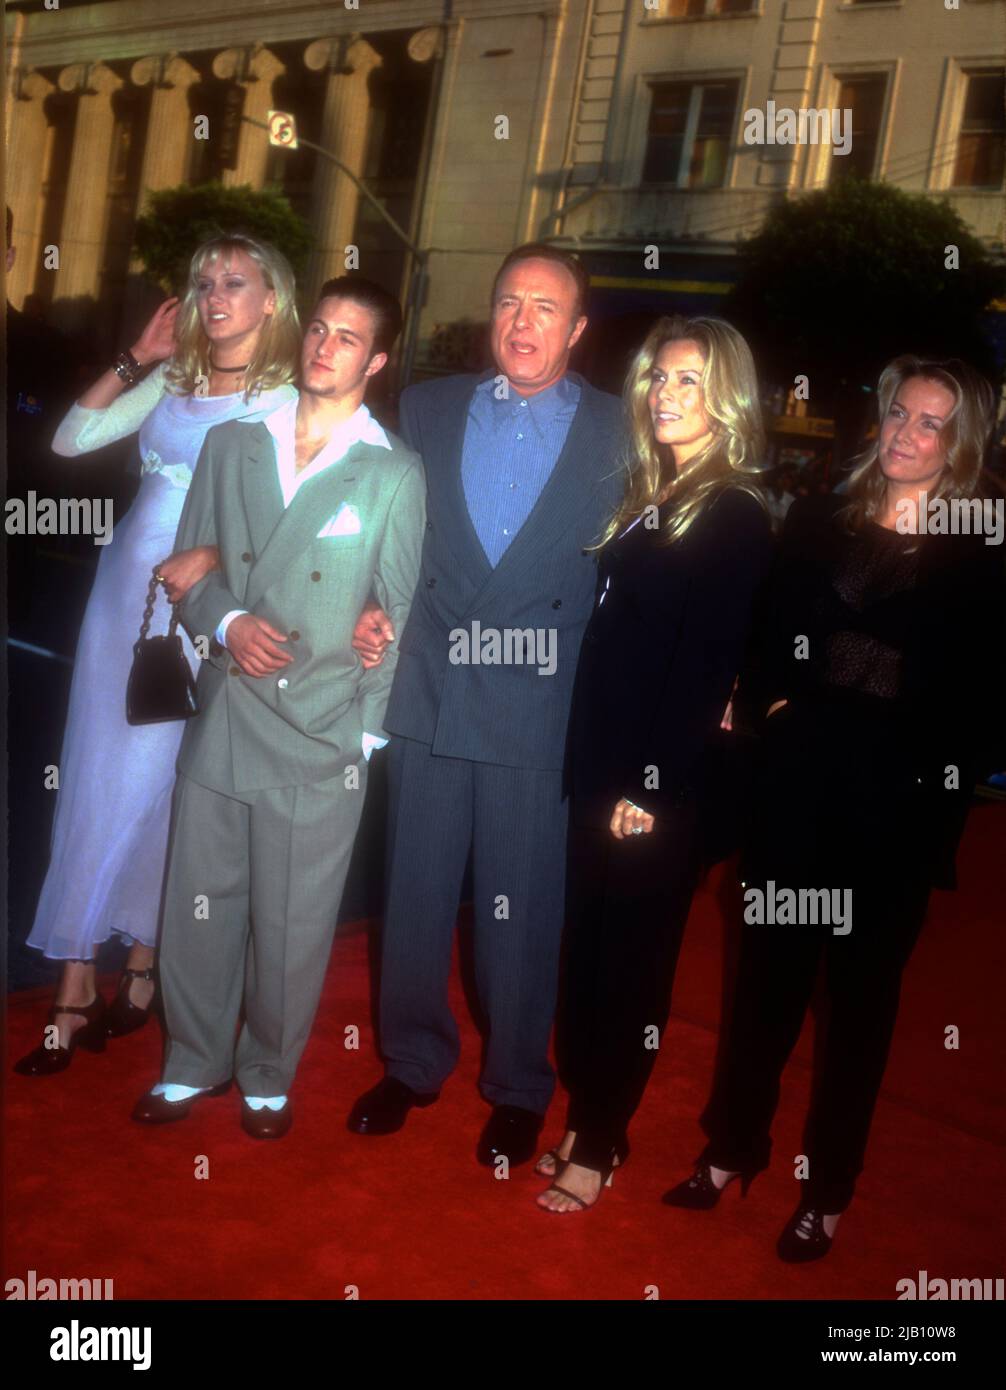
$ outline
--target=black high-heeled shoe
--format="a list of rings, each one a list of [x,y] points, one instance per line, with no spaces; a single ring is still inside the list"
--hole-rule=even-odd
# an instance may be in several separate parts
[[[125,967],[122,972],[117,993],[107,1011],[106,1020],[106,1036],[111,1037],[122,1037],[134,1032],[143,1027],[154,1012],[157,995],[156,988],[147,1006],[143,1009],[132,1003],[129,998],[129,989],[133,979],[154,980],[154,971],[152,966],[141,972]]]
[[[725,1189],[736,1179],[740,1178],[741,1196],[745,1197],[756,1174],[739,1172],[732,1175],[722,1187],[717,1187],[711,1178],[710,1163],[704,1162],[699,1164],[691,1177],[668,1191],[661,1198],[662,1204],[690,1210],[711,1210],[717,1205]]]
[[[779,1237],[776,1249],[780,1259],[789,1263],[805,1263],[825,1257],[830,1251],[833,1241],[825,1232],[823,1224],[824,1213],[801,1203]]]
[[[74,1031],[70,1037],[68,1046],[47,1047],[44,1042],[18,1061],[14,1067],[16,1073],[26,1076],[52,1075],[64,1071],[69,1065],[77,1048],[82,1047],[91,1052],[99,1053],[104,1051],[106,1044],[105,1022],[107,1009],[103,996],[99,993],[89,1006],[83,1007],[64,1005],[53,1005],[48,1015],[47,1026],[54,1025],[57,1014],[74,1014],[84,1017],[87,1021],[84,1026]]]

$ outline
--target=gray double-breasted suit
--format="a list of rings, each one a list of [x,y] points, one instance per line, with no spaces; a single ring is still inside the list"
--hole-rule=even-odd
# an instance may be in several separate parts
[[[287,1092],[316,1011],[366,784],[363,733],[384,737],[384,712],[399,653],[394,643],[380,666],[365,672],[352,646],[353,629],[369,592],[374,592],[401,632],[405,625],[417,580],[425,517],[425,483],[419,457],[391,435],[391,448],[357,441],[342,458],[303,482],[286,508],[271,434],[263,424],[225,424],[208,432],[180,523],[175,550],[210,544],[220,550],[220,566],[191,589],[181,607],[181,619],[195,642],[202,637],[209,650],[198,677],[199,713],[188,724],[180,750],[166,885],[160,968],[169,1036],[165,1081],[196,1086],[216,1085],[234,1074],[246,1096],[278,1096]],[[223,616],[244,608],[287,634],[292,663],[263,678],[245,675],[214,637]],[[244,1019],[235,1055],[235,1034],[243,1002]]]
[[[385,723],[393,736],[389,750],[389,841],[382,957],[381,1040],[388,1073],[421,1093],[435,1091],[455,1065],[460,1044],[447,997],[454,927],[466,863],[471,853],[474,885],[476,980],[489,1031],[481,1088],[489,1101],[544,1112],[555,1086],[546,1050],[554,1011],[566,863],[566,811],[561,786],[566,730],[578,653],[595,594],[596,561],[586,548],[598,540],[624,489],[622,403],[573,375],[581,394],[563,446],[532,510],[494,567],[486,557],[466,502],[462,470],[468,414],[479,379],[463,375],[410,387],[401,398],[402,436],[422,454],[428,485],[428,518],[417,597],[400,642],[399,662]],[[543,675],[534,663],[458,660],[457,632],[487,632],[549,634],[555,670]]]

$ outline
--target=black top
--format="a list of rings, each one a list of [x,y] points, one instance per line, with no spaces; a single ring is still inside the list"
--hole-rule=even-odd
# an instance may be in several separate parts
[[[953,884],[953,857],[976,776],[1006,767],[1006,576],[1002,546],[986,545],[982,536],[904,536],[871,523],[851,534],[837,515],[847,499],[834,495],[796,501],[787,516],[774,571],[758,602],[749,659],[745,663],[734,707],[740,723],[766,733],[765,766],[753,830],[758,862],[773,874],[783,856],[796,866],[821,863],[822,841],[829,841],[844,873],[876,844],[889,862],[899,833],[897,861],[945,887]],[[765,721],[767,708],[780,699],[790,703]]]
[[[911,632],[918,566],[917,538],[891,531],[871,522],[836,553],[830,586],[818,593],[816,618],[827,638],[807,656],[821,685],[887,700],[903,699],[904,676],[903,657]]]
[[[600,552],[597,595],[577,667],[567,748],[566,787],[571,794],[574,819],[580,824],[606,826],[617,801],[625,796],[656,816],[692,798],[702,777],[703,754],[717,734],[743,653],[754,593],[769,568],[772,542],[769,518],[759,503],[741,489],[729,488],[697,518],[682,539],[667,546],[658,529],[641,520]]]
[[[757,723],[772,702],[781,699],[855,709],[869,719],[895,715],[919,768],[946,760],[980,771],[1001,769],[1006,761],[1006,597],[1003,546],[986,545],[983,536],[901,535],[872,524],[851,535],[837,515],[847,499],[832,495],[797,500],[788,514],[772,576],[764,589],[755,619],[750,661],[746,663],[738,701],[741,711]]]

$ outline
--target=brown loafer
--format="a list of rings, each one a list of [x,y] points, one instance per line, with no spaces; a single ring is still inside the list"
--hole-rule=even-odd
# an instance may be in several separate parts
[[[243,1100],[241,1108],[241,1125],[245,1132],[255,1139],[278,1139],[286,1135],[292,1126],[292,1102],[288,1099],[282,1109],[277,1111],[265,1106],[257,1110],[253,1109]]]
[[[184,1100],[172,1102],[166,1100],[163,1095],[154,1095],[151,1091],[141,1097],[134,1107],[131,1118],[139,1123],[157,1124],[170,1122],[182,1119],[188,1115],[195,1103],[203,1099],[223,1095],[230,1089],[232,1082],[229,1080],[221,1084],[198,1093]]]

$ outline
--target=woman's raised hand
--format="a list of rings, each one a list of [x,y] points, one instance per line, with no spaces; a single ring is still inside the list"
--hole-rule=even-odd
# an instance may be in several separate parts
[[[141,366],[160,361],[170,357],[175,347],[174,328],[180,298],[176,296],[164,301],[151,317],[131,351],[133,356]]]

